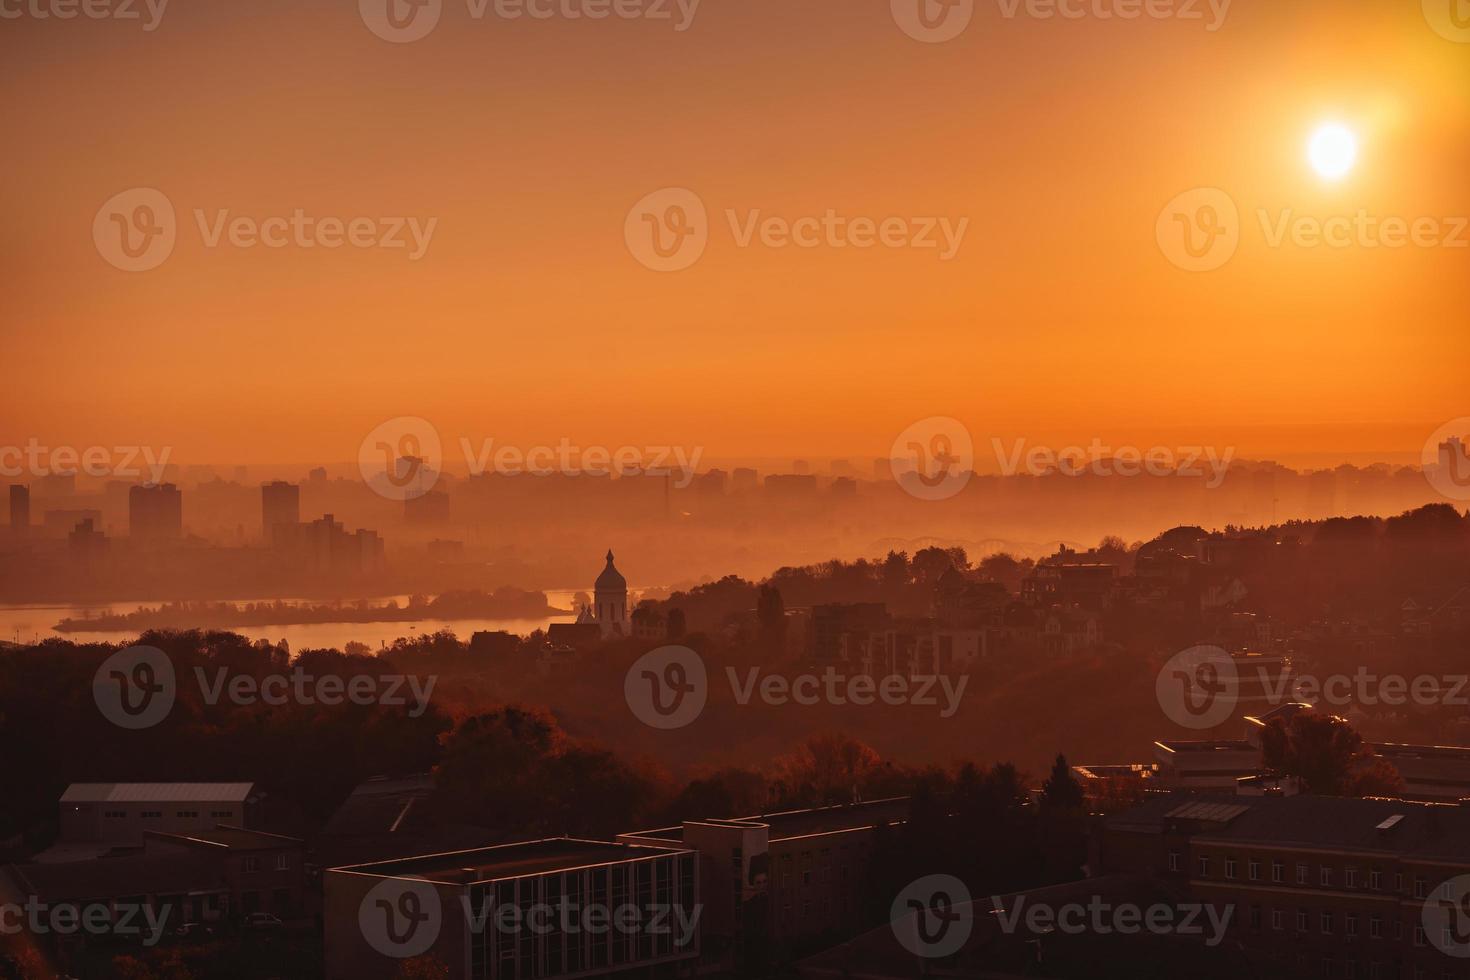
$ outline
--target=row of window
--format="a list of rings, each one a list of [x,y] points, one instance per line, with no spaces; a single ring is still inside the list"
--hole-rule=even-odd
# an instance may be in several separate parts
[[[1366,875],[1360,873],[1360,869],[1351,866],[1342,869],[1341,887],[1348,889],[1366,888],[1370,890],[1383,890],[1384,873],[1376,867],[1367,869]],[[1325,888],[1335,887],[1337,868],[1319,864],[1316,879],[1318,885]],[[1208,878],[1212,876],[1215,865],[1214,859],[1207,855],[1197,856],[1196,871],[1198,878]],[[1223,879],[1228,880],[1240,880],[1240,864],[1235,857],[1224,857],[1223,862]],[[1311,867],[1306,863],[1297,862],[1294,867],[1296,884],[1306,886],[1312,883]],[[1286,881],[1286,865],[1279,861],[1272,861],[1270,871],[1270,881],[1278,885]],[[1251,858],[1247,863],[1246,881],[1261,881],[1262,861]],[[1425,877],[1414,877],[1413,894],[1415,898],[1427,898],[1429,884]],[[1169,869],[1174,872],[1182,871],[1182,859],[1179,851],[1169,851]],[[1394,891],[1404,893],[1406,881],[1405,875],[1399,872],[1394,874]]]
[[[193,810],[181,810],[175,812],[175,817],[181,819],[198,819],[201,811]],[[128,812],[123,810],[109,810],[104,812],[104,818],[113,819],[124,819],[128,818]],[[214,819],[234,819],[235,811],[224,810],[222,811],[210,811],[210,817]],[[146,819],[159,819],[163,818],[163,812],[155,810],[145,810],[140,812],[139,817]]]
[[[241,859],[241,873],[257,873],[260,869],[258,857],[248,856]],[[289,854],[281,853],[274,856],[274,871],[286,871],[290,869],[290,863]]]

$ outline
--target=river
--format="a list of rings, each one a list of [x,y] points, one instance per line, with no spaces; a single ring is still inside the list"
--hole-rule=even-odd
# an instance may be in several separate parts
[[[528,619],[482,619],[446,620],[436,619],[375,623],[322,623],[228,627],[232,631],[252,639],[285,640],[293,652],[308,648],[342,648],[350,641],[361,642],[374,649],[391,644],[397,637],[422,635],[448,629],[464,640],[475,632],[503,630],[524,635],[555,622],[574,622],[574,614]],[[129,632],[89,632],[57,633],[53,626],[66,617],[132,612],[140,607],[157,607],[171,600],[150,600],[92,604],[0,604],[0,640],[27,644],[58,636],[78,643],[97,642],[116,643],[136,635]],[[583,590],[545,590],[548,601],[552,607],[572,609],[574,596]],[[406,606],[408,595],[372,597],[371,602],[381,604],[391,599]],[[323,600],[286,599],[281,601],[319,603]],[[276,600],[236,599],[237,603]]]

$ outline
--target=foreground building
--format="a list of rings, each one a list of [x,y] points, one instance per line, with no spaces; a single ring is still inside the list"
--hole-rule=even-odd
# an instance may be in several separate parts
[[[740,818],[687,821],[680,826],[620,835],[620,841],[692,848],[701,855],[703,921],[706,961],[744,964],[852,935],[862,924],[862,895],[878,827],[898,825],[908,820],[910,802],[906,797],[845,805],[774,813]]]
[[[1097,872],[1145,875],[1180,888],[1197,900],[1219,907],[1233,906],[1229,938],[1249,954],[1257,975],[1288,975],[1379,980],[1419,980],[1470,976],[1470,962],[1443,951],[1451,946],[1470,954],[1470,936],[1457,937],[1451,929],[1426,929],[1425,906],[1457,900],[1453,880],[1470,872],[1470,807],[1376,799],[1354,799],[1305,795],[1213,797],[1169,794],[1107,818],[1096,837],[1091,865]]]
[[[910,802],[905,798],[726,819],[686,821],[682,825],[625,834],[610,842],[558,838],[333,868],[324,875],[327,980],[392,978],[404,959],[423,956],[439,961],[454,980],[505,980],[622,974],[668,978],[754,967],[770,959],[825,946],[856,934],[863,926],[862,892],[879,829],[907,821]],[[628,907],[624,924],[601,930],[587,928],[587,916],[609,917]],[[561,920],[546,928],[545,914],[566,904],[582,927]],[[520,909],[507,924],[497,910]],[[532,924],[540,911],[542,929]]]
[[[427,957],[440,963],[454,980],[507,980],[628,973],[664,977],[688,975],[699,955],[697,854],[687,848],[646,846],[564,838],[550,839],[330,869],[323,880],[327,980],[369,980],[395,977],[405,959]]]

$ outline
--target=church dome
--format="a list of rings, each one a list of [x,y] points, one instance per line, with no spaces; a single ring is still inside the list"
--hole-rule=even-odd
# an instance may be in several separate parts
[[[627,587],[626,581],[615,567],[613,552],[609,550],[606,557],[606,567],[596,580],[595,590],[599,592],[608,591],[626,591]]]

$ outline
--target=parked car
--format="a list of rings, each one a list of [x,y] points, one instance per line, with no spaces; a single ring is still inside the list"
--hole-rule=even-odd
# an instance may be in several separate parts
[[[182,939],[198,939],[213,935],[215,931],[213,926],[204,922],[196,921],[181,924],[174,931],[175,936]]]
[[[248,931],[259,931],[278,930],[283,928],[283,922],[273,914],[261,912],[248,913],[244,919],[244,928]]]

